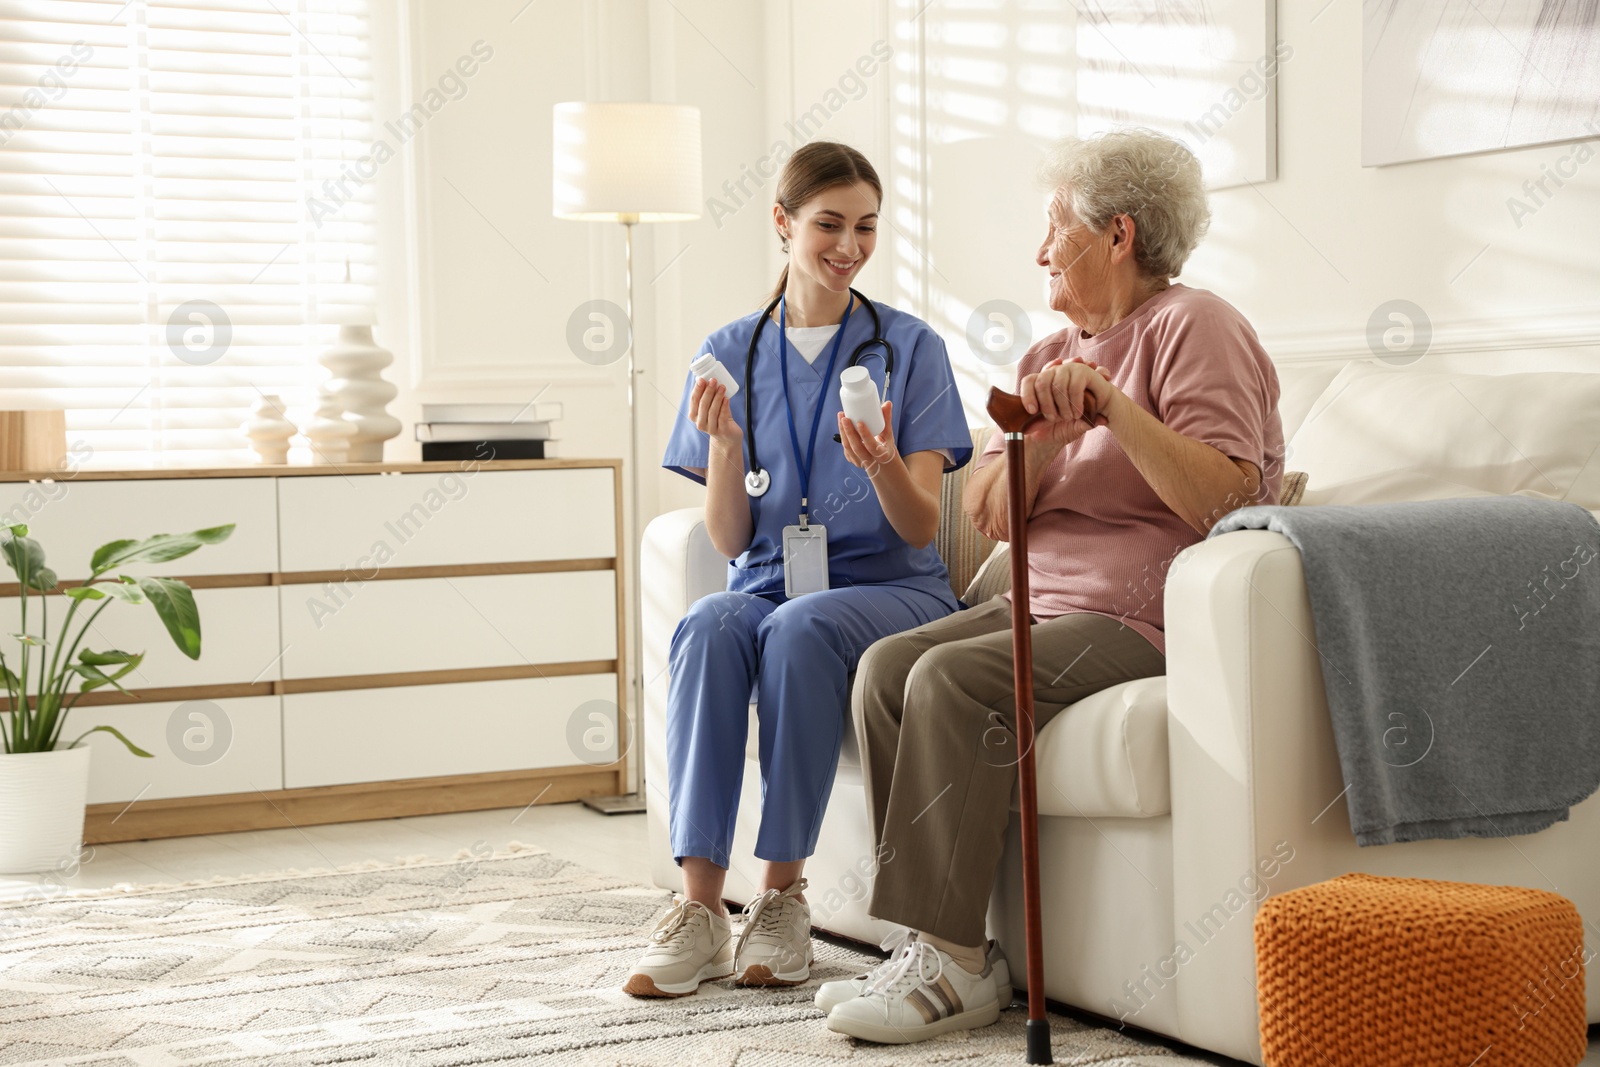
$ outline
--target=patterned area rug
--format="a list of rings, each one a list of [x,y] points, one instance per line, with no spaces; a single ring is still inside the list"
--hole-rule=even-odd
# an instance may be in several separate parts
[[[451,861],[416,859],[330,871],[297,871],[184,885],[122,887],[0,904],[0,1064],[117,1067],[325,1064],[407,1067],[529,1063],[621,1067],[820,1067],[831,1064],[1021,1064],[1024,1010],[1014,1006],[993,1026],[909,1047],[878,1046],[828,1032],[811,1001],[817,982],[855,974],[876,958],[819,941],[812,983],[789,989],[740,989],[727,982],[707,983],[694,998],[637,1001],[618,990],[669,894],[595,874],[535,848],[515,844],[500,854],[463,852]],[[1057,1064],[1170,1067],[1203,1063],[1119,1033],[1052,1016]]]

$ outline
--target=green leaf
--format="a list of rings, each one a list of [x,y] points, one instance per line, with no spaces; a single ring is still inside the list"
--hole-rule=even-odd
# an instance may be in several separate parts
[[[57,578],[54,571],[44,566],[45,552],[38,542],[26,537],[15,536],[0,543],[0,551],[24,588],[43,592],[55,587]]]
[[[127,691],[117,682],[139,667],[144,657],[144,653],[132,654],[120,652],[94,653],[85,650],[79,654],[82,662],[68,665],[66,669],[81,675],[85,679],[80,691],[87,692],[105,685],[111,685],[121,691]],[[109,674],[99,668],[111,664],[122,664],[121,669]]]
[[[47,645],[47,641],[35,635],[23,633],[14,632],[9,635],[25,645],[43,647]]]
[[[92,728],[81,735],[67,747],[76,747],[88,734],[98,731],[104,731],[110,733],[123,743],[134,755],[146,758],[152,758],[152,754],[138,747],[119,731],[108,725],[101,725]]]
[[[64,595],[76,600],[91,600],[104,599],[107,594],[102,590],[94,586],[85,585],[68,588],[63,591]]]
[[[135,540],[123,539],[107,543],[96,550],[91,559],[91,568],[92,574],[97,574],[115,564],[116,559],[140,543]]]
[[[25,524],[6,524],[5,528],[15,537],[25,537],[29,531],[29,527]]]
[[[130,653],[118,650],[113,650],[106,652],[94,652],[88,649],[84,649],[79,652],[78,659],[84,663],[99,666],[104,666],[118,664],[130,664],[135,668],[142,660],[145,653]]]
[[[21,699],[20,703],[26,704],[26,694],[22,692],[23,687],[20,679],[16,673],[7,666],[0,666],[0,682],[6,685],[5,693],[0,698],[4,700],[7,714],[12,714],[14,710],[11,706],[12,702],[11,693],[16,692]],[[4,729],[0,727],[0,734],[4,734]]]
[[[67,665],[66,669],[81,675],[84,679],[79,690],[86,693],[104,686],[109,685],[121,691],[126,692],[114,677],[108,675],[95,666],[86,664],[77,663]]]
[[[144,657],[144,653],[129,653],[118,650],[100,653],[84,649],[79,652],[80,663],[68,665],[67,669],[79,674],[85,679],[80,688],[84,693],[105,685],[111,685],[121,691],[126,692],[118,681],[139,667]],[[122,664],[121,669],[108,674],[100,669],[100,667]]]
[[[109,595],[129,603],[145,603],[145,598],[137,586],[137,580],[131,576],[122,575],[115,581],[107,581],[99,586]]]
[[[176,579],[140,576],[137,580],[140,587],[158,613],[178,648],[191,659],[198,659],[201,651],[200,623],[192,592],[186,584]]]
[[[98,548],[91,558],[92,573],[97,575],[115,566],[138,562],[147,563],[165,562],[188,555],[203,545],[220,543],[228,538],[236,527],[233,523],[222,526],[203,529],[184,534],[158,534],[140,541],[122,540],[110,542]]]

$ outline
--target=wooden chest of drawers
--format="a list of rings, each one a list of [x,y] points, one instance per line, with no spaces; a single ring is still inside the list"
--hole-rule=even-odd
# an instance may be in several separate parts
[[[620,461],[616,460],[501,461],[109,471],[0,474],[0,516],[28,524],[64,583],[85,579],[92,551],[106,541],[237,523],[230,540],[169,563],[129,569],[184,578],[194,588],[204,643],[199,661],[184,658],[146,605],[117,604],[100,616],[84,647],[147,652],[140,669],[124,681],[131,694],[97,691],[79,701],[61,734],[65,743],[100,722],[114,725],[155,758],[138,758],[105,732],[95,732],[85,841],[103,842],[553,802],[625,792],[627,751],[620,515]],[[18,586],[0,585],[0,616],[16,627]],[[50,616],[58,621],[66,598],[55,595]]]

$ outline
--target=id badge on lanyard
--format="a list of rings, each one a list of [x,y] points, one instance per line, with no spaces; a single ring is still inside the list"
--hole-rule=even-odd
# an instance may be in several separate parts
[[[806,452],[802,457],[788,389],[786,327],[786,299],[780,301],[779,341],[780,363],[791,442],[800,474],[801,490],[799,524],[782,528],[782,555],[786,596],[790,598],[827,590],[829,586],[827,531],[825,526],[807,522],[808,493],[816,437],[826,393],[819,395]],[[823,380],[831,384],[833,371],[853,305],[853,298],[846,310],[835,338]]]
[[[806,525],[789,525],[782,528],[782,554],[786,596],[791,599],[808,593],[824,591],[829,588],[827,533],[825,526],[815,523]]]

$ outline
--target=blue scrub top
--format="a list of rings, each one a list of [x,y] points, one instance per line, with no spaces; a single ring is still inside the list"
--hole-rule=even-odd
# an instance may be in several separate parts
[[[950,590],[947,568],[933,545],[913,549],[889,524],[865,471],[850,463],[833,436],[838,430],[840,376],[856,347],[873,336],[872,315],[858,304],[851,312],[830,381],[823,382],[833,338],[812,364],[791,347],[788,353],[789,394],[802,455],[819,396],[823,405],[809,489],[809,521],[827,526],[830,588],[869,584],[892,584],[920,589],[946,600],[952,611],[962,606]],[[754,536],[748,549],[730,564],[728,590],[783,598],[782,527],[798,523],[801,479],[791,440],[780,368],[778,323],[768,321],[753,362],[757,458],[772,480],[766,495],[749,498]],[[928,324],[916,317],[875,301],[885,337],[894,348],[895,362],[889,392],[896,445],[902,457],[922,450],[949,449],[954,461],[945,471],[958,469],[972,458],[972,442],[944,343]],[[742,388],[730,401],[730,412],[747,436],[745,366],[749,341],[762,310],[712,332],[696,353],[714,352]],[[691,372],[686,381],[662,465],[704,485],[704,479],[686,468],[708,468],[709,437],[693,424],[688,400],[696,379]],[[881,346],[870,347],[860,360],[882,395],[884,363]]]

